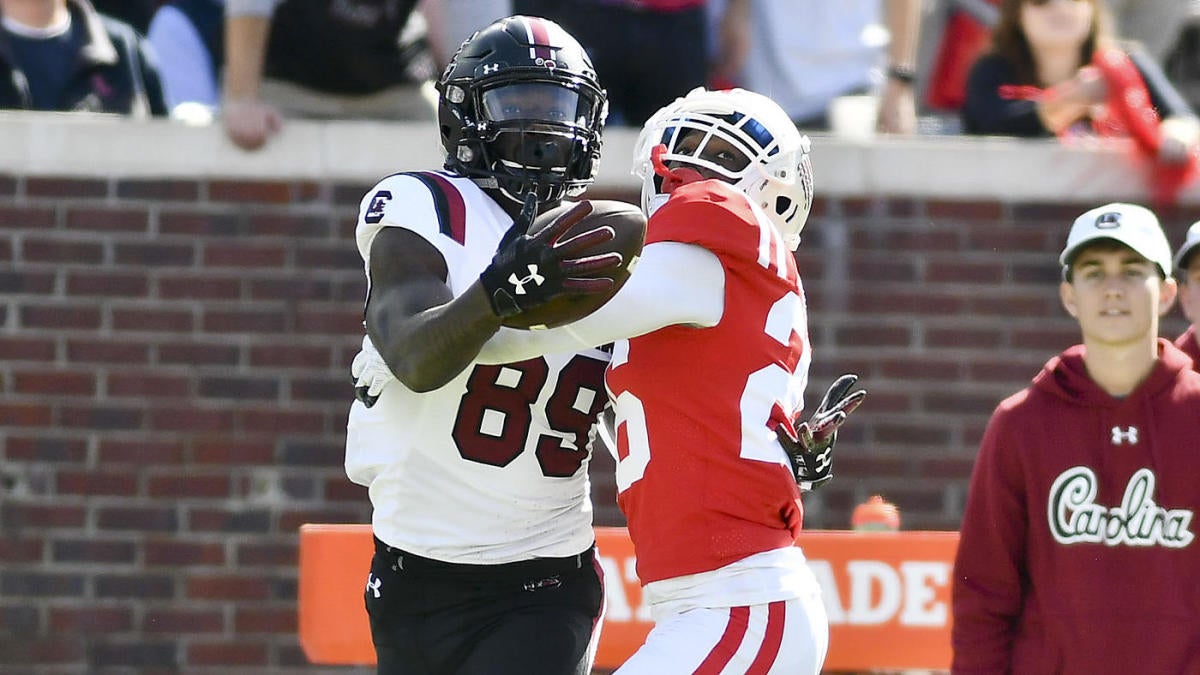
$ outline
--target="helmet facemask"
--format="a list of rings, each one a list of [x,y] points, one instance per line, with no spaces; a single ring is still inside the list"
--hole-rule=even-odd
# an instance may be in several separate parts
[[[481,187],[495,190],[519,204],[527,193],[536,192],[539,202],[554,202],[580,193],[593,181],[600,154],[600,135],[607,112],[606,94],[599,87],[585,53],[569,35],[547,20],[513,16],[495,23],[466,41],[440,80],[439,122],[447,155],[446,168],[476,180]],[[532,39],[530,26],[538,25],[541,37]],[[559,46],[550,49],[535,41],[553,42]],[[551,56],[534,56],[543,52]]]
[[[694,167],[706,176],[716,177],[734,186],[764,211],[790,248],[795,249],[811,206],[813,190],[808,138],[800,134],[791,121],[776,104],[763,96],[739,89],[713,92],[697,89],[663,109],[647,122],[637,142],[634,173],[643,179],[642,208],[649,215],[668,199],[672,181],[663,179],[664,174],[655,167],[656,163],[673,167]],[[708,150],[714,138],[722,139],[721,148],[730,148],[741,156],[722,162],[713,161]]]

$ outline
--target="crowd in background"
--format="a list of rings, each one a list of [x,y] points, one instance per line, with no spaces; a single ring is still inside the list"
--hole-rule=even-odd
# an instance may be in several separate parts
[[[638,2],[533,0],[0,0],[0,108],[103,112],[221,122],[233,142],[249,151],[263,146],[288,118],[433,120],[434,100],[431,84],[464,38],[497,17],[518,13],[548,17],[579,35],[610,95],[610,125],[640,126],[649,113],[697,86],[742,87],[771,96],[803,130],[843,132],[849,123],[888,133],[957,133],[1026,136],[1154,136],[1151,151],[1178,163],[1197,147],[1200,131],[1193,111],[1200,99],[1200,12],[1187,0],[885,0],[659,0]],[[1129,87],[1146,94],[1142,107],[1122,111],[1114,105]],[[1142,129],[1135,118],[1156,115],[1154,130]]]

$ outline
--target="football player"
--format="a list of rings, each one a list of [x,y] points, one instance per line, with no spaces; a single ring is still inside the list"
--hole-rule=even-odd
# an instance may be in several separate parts
[[[866,395],[849,375],[836,382],[810,420],[796,427],[811,358],[804,293],[793,255],[812,203],[813,189],[808,142],[774,101],[753,92],[696,90],[659,111],[646,124],[637,143],[634,172],[642,177],[642,207],[649,217],[643,257],[623,288],[597,312],[565,327],[526,334],[506,328],[481,348],[481,360],[521,359],[532,349],[564,349],[616,341],[606,381],[615,412],[616,484],[637,557],[637,571],[656,624],[646,642],[617,673],[730,672],[819,673],[827,647],[828,628],[819,588],[795,542],[802,523],[801,490],[830,478],[829,452],[837,428]]]
[[[519,16],[500,19],[465,41],[439,79],[439,129],[446,156],[445,170],[403,173],[384,178],[362,198],[356,238],[368,280],[364,346],[378,357],[392,384],[374,396],[361,388],[348,418],[345,466],[349,479],[369,488],[376,550],[364,590],[379,673],[589,674],[605,600],[594,548],[587,470],[589,429],[606,401],[602,382],[608,354],[591,348],[493,365],[479,363],[478,350],[504,320],[565,293],[597,292],[612,286],[602,273],[618,264],[620,256],[590,256],[587,279],[572,278],[604,231],[558,242],[563,228],[553,224],[531,237],[524,232],[535,215],[580,192],[594,178],[607,102],[587,55],[570,35],[549,20]]]

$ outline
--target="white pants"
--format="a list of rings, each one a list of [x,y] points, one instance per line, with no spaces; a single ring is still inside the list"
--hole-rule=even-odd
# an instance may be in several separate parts
[[[828,647],[828,621],[820,596],[810,597],[742,607],[692,609],[667,616],[657,622],[641,648],[616,671],[614,675],[668,675],[677,674],[718,675],[765,675],[769,674],[814,675],[820,672]]]

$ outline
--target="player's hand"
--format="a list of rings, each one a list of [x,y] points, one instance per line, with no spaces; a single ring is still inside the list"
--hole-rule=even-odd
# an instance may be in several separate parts
[[[355,398],[369,408],[375,404],[384,388],[396,378],[368,337],[364,336],[361,350],[353,359],[351,369],[351,378],[354,384]]]
[[[491,263],[479,277],[495,314],[502,318],[508,318],[541,305],[563,293],[585,294],[602,293],[614,285],[613,277],[595,273],[618,268],[623,257],[615,252],[588,256],[588,249],[616,238],[611,227],[598,227],[562,240],[567,231],[591,212],[590,202],[581,202],[533,235],[526,234],[537,213],[536,197],[531,193],[526,199],[521,212],[503,238]],[[573,275],[588,273],[586,279]]]
[[[832,450],[836,440],[838,428],[844,423],[848,415],[861,404],[866,395],[866,390],[851,391],[858,378],[852,374],[843,374],[831,385],[810,419],[793,429],[790,424],[780,424],[776,429],[777,437],[787,453],[798,484],[803,491],[811,491],[832,479]]]

